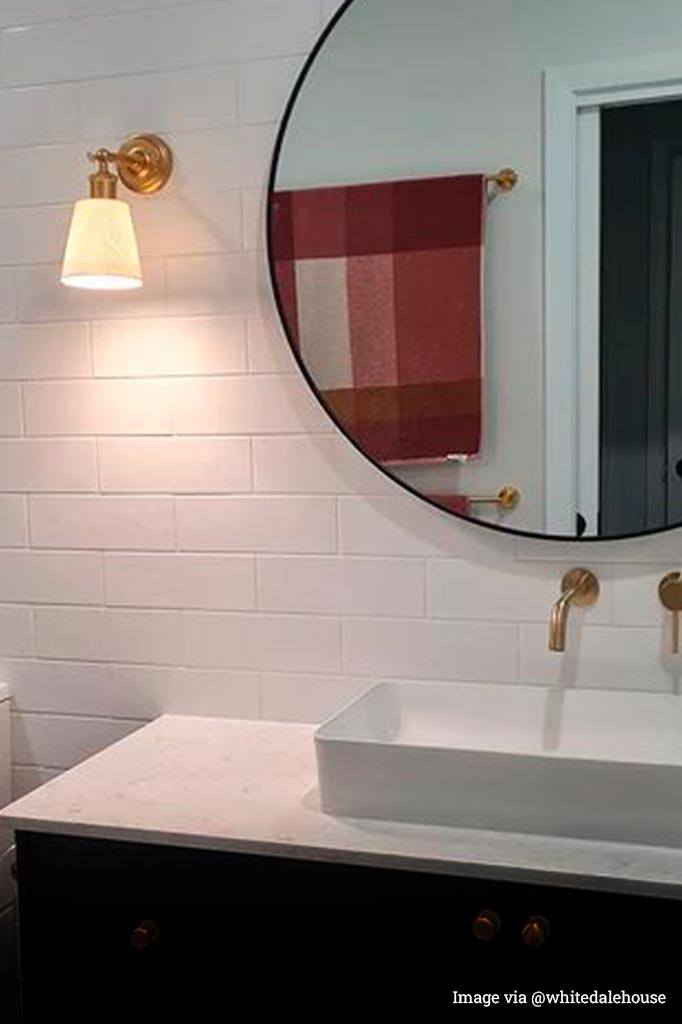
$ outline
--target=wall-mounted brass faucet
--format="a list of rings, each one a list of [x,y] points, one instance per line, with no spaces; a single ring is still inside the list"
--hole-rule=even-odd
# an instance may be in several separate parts
[[[561,585],[561,595],[552,609],[549,632],[549,647],[551,651],[561,652],[565,651],[567,621],[569,609],[571,605],[583,607],[596,603],[599,595],[599,583],[596,576],[589,570],[579,568],[571,570],[564,575]]]

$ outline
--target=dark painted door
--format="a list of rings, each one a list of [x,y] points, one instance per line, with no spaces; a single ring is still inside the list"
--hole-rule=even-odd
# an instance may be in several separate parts
[[[605,109],[602,113],[602,261],[600,505],[600,533],[607,535],[632,533],[682,522],[682,102],[674,101]]]

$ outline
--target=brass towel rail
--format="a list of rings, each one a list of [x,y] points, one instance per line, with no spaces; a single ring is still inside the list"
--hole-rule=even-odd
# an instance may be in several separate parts
[[[519,180],[519,175],[513,168],[505,167],[495,174],[486,175],[485,179],[487,183],[495,186],[499,191],[504,193],[509,192],[515,187]]]
[[[470,504],[493,504],[498,506],[501,511],[511,511],[518,505],[521,499],[521,493],[519,489],[512,485],[504,485],[496,495],[492,496],[468,496],[468,500]]]

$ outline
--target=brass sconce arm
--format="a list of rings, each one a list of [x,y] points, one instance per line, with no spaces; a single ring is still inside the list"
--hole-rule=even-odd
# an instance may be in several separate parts
[[[87,154],[89,160],[97,164],[97,169],[90,177],[90,193],[92,198],[115,198],[117,179],[121,181],[131,191],[142,194],[151,194],[160,190],[167,182],[173,170],[173,158],[171,149],[162,139],[154,135],[140,135],[129,138],[116,153],[103,148]],[[110,166],[116,167],[117,174],[112,173]]]

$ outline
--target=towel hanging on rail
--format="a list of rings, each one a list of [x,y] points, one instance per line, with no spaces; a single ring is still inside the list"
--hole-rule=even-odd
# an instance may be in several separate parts
[[[277,284],[290,335],[326,405],[357,444],[379,463],[475,456],[480,453],[482,429],[482,268],[488,175],[476,174],[348,186],[281,191],[273,195],[272,238]]]

